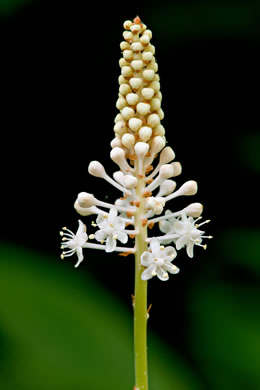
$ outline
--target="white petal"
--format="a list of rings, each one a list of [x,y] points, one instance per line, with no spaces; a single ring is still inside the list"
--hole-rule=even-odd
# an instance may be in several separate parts
[[[115,229],[119,230],[123,230],[125,227],[125,223],[120,217],[116,217],[118,218],[115,218],[113,222]]]
[[[180,269],[179,271],[179,268],[174,265],[170,264],[165,264],[164,267],[165,271],[166,269],[168,273],[169,271],[171,274],[175,274],[179,273]]]
[[[187,240],[188,241],[186,237],[184,236],[185,237],[180,237],[176,242],[176,249],[178,250],[180,249],[187,244]]]
[[[167,257],[171,257],[173,261],[173,259],[177,256],[177,253],[174,247],[170,246],[167,247],[162,250],[162,256]]]
[[[161,267],[157,267],[157,275],[159,279],[163,281],[167,281],[169,278],[168,273]]]
[[[186,227],[185,223],[180,221],[176,221],[174,224],[174,229],[178,234],[182,234],[186,231],[185,227]]]
[[[106,246],[105,251],[108,252],[113,252],[116,246],[116,240],[112,238],[114,237],[111,235],[110,234],[106,240]]]
[[[151,265],[153,261],[153,257],[151,253],[147,251],[145,251],[141,256],[141,264],[146,267],[150,266]]]
[[[193,252],[194,244],[193,242],[189,242],[187,245],[187,253],[190,258],[194,257],[193,256]]]
[[[161,232],[165,233],[169,233],[173,228],[172,224],[168,221],[160,221],[159,224],[159,228]]]
[[[160,246],[160,242],[156,238],[152,238],[150,242],[150,247],[153,255],[158,256],[160,255],[160,250],[161,252]]]
[[[154,275],[151,273],[155,272],[156,268],[156,266],[152,265],[149,266],[149,267],[142,272],[141,277],[142,280],[147,280],[151,279]]]
[[[75,267],[78,267],[81,262],[83,261],[84,257],[83,258],[82,248],[80,247],[78,247],[76,251],[77,252],[78,260],[78,261],[75,265]]]
[[[116,230],[115,233],[116,234],[119,241],[124,244],[127,243],[128,239],[128,235],[126,233],[119,231]]]
[[[112,207],[109,212],[109,221],[110,219],[113,224],[113,220],[116,218],[117,214],[117,209],[114,207]]]
[[[78,220],[79,225],[78,229],[76,233],[77,236],[83,234],[81,233],[86,233],[86,225],[84,224],[83,223],[81,220]]]
[[[101,228],[105,227],[107,224],[107,218],[105,218],[105,215],[107,214],[99,214],[96,220],[96,224]]]
[[[106,236],[104,231],[103,230],[99,230],[95,232],[95,239],[100,242],[104,240],[105,240]]]

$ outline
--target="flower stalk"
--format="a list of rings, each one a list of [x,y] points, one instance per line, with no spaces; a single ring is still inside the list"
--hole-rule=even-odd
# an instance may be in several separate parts
[[[141,276],[144,269],[141,263],[141,256],[143,252],[147,250],[147,245],[146,241],[147,237],[147,225],[143,226],[142,225],[143,214],[145,213],[144,202],[144,198],[142,197],[142,193],[145,187],[144,170],[140,173],[144,178],[139,178],[138,185],[136,190],[137,196],[140,200],[140,205],[136,213],[136,223],[139,230],[139,235],[136,236],[135,243],[136,252],[135,255],[135,280],[134,301],[133,305],[134,309],[134,346],[135,368],[135,380],[136,388],[142,390],[148,390],[148,378],[147,355],[147,320],[148,316],[147,311],[147,281],[142,280]],[[136,170],[139,172],[138,161],[136,165]]]

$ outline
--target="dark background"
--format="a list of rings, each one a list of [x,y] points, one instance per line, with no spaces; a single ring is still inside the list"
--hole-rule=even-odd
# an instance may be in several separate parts
[[[115,105],[117,99],[120,51],[124,20],[134,18],[137,13],[153,33],[152,42],[155,46],[163,97],[162,107],[165,113],[164,125],[168,143],[176,152],[176,160],[181,162],[184,171],[177,181],[178,185],[191,178],[198,182],[199,190],[195,197],[178,200],[169,206],[175,211],[189,202],[200,201],[204,206],[204,217],[212,221],[207,227],[207,233],[214,236],[206,251],[195,247],[195,259],[187,259],[184,251],[180,251],[176,263],[181,269],[180,274],[165,284],[153,279],[149,284],[149,301],[153,304],[149,326],[186,360],[199,379],[201,389],[240,388],[238,383],[253,390],[260,387],[260,378],[249,370],[234,378],[244,362],[238,359],[237,366],[229,366],[239,352],[234,348],[231,360],[214,357],[215,346],[205,336],[203,349],[193,339],[203,341],[204,329],[202,325],[209,319],[215,297],[219,314],[217,322],[212,321],[207,327],[214,340],[223,340],[222,328],[228,319],[223,313],[221,300],[212,286],[228,289],[231,309],[241,296],[245,298],[244,290],[249,288],[254,297],[259,297],[259,225],[257,216],[259,197],[258,189],[259,171],[259,2],[226,2],[180,1],[123,5],[77,2],[37,1],[13,6],[3,3],[1,19],[1,93],[2,97],[1,124],[2,191],[1,232],[2,241],[12,246],[30,248],[47,256],[51,254],[59,260],[59,230],[65,224],[75,232],[78,216],[72,206],[80,191],[94,192],[97,198],[113,201],[119,194],[100,179],[90,177],[87,172],[88,163],[94,159],[104,164],[109,175],[118,168],[109,160],[110,142],[113,137],[113,122],[117,112]],[[81,273],[90,275],[118,297],[131,310],[130,296],[133,291],[134,264],[131,258],[123,259],[114,254],[106,255],[90,251],[80,269]],[[260,338],[257,305],[252,310],[256,329],[258,346]],[[221,383],[212,379],[213,366],[224,372]],[[238,317],[247,315],[246,311],[248,297],[237,309]],[[68,258],[65,266],[73,272],[76,259]],[[256,348],[250,366],[257,370]],[[227,345],[219,346],[219,355],[224,357]],[[235,347],[243,336],[238,329]],[[204,296],[214,298],[203,303]],[[84,220],[90,225],[92,217]]]

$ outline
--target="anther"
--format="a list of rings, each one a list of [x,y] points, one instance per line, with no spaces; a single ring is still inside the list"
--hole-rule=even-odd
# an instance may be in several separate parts
[[[91,234],[89,235],[89,239],[92,239],[90,240],[95,239],[95,235],[94,234]]]

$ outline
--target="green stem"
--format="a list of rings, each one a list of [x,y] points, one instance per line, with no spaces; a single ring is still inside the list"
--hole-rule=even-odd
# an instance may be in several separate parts
[[[148,249],[146,241],[147,235],[147,227],[142,225],[142,218],[144,211],[142,193],[145,186],[145,177],[138,180],[137,193],[137,197],[140,201],[140,205],[136,214],[136,226],[135,228],[139,230],[139,234],[137,235],[135,244],[136,248],[135,259],[135,278],[134,311],[134,341],[135,363],[135,382],[136,390],[148,390],[148,379],[147,356],[147,281],[143,281],[141,278],[141,274],[144,269],[141,263],[141,254]]]

